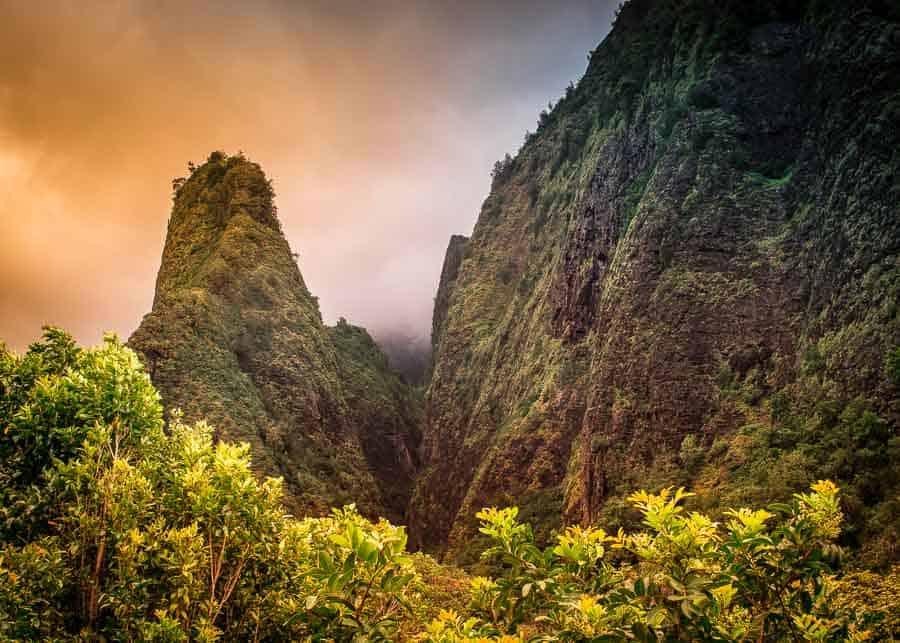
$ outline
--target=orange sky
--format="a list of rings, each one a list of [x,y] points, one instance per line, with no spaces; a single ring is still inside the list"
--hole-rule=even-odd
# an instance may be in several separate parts
[[[273,178],[283,227],[327,321],[343,316],[378,333],[428,334],[433,296],[447,240],[452,233],[469,233],[488,189],[492,161],[518,148],[525,130],[533,129],[538,111],[584,71],[587,53],[607,33],[615,1],[539,2],[287,2],[67,2],[0,0],[0,339],[20,351],[50,322],[68,328],[82,342],[95,343],[106,329],[127,337],[150,307],[169,212],[171,179],[185,174],[187,161],[202,161],[211,150],[243,151]]]

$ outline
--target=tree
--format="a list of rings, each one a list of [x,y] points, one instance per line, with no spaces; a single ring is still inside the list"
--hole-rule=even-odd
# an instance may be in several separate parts
[[[0,350],[0,411],[5,423],[0,438],[0,496],[3,500],[0,565],[0,638],[27,640],[74,637],[120,640],[293,640],[316,637],[344,640],[363,635],[373,640],[391,638],[405,604],[403,594],[412,577],[404,530],[383,522],[370,524],[351,507],[335,511],[330,517],[295,520],[283,513],[280,479],[257,480],[251,468],[249,446],[212,441],[212,429],[204,423],[184,424],[177,412],[165,432],[159,397],[134,354],[111,335],[99,349],[82,350],[59,329],[48,329],[22,358]]]

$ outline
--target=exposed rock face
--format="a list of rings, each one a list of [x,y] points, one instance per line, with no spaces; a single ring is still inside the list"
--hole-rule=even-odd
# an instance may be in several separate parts
[[[437,292],[435,298],[432,322],[432,350],[436,350],[443,330],[450,305],[450,298],[456,282],[460,266],[464,258],[469,239],[462,235],[452,235],[446,251]]]
[[[695,504],[706,507],[781,499],[819,477],[834,477],[843,483],[854,530],[847,539],[868,542],[875,558],[896,558],[897,518],[891,507],[898,489],[897,389],[884,374],[884,358],[900,341],[900,10],[884,1],[848,6],[827,2],[687,2],[633,0],[624,6],[609,37],[592,54],[585,76],[542,121],[514,160],[500,169],[461,261],[453,242],[444,265],[450,292],[438,292],[435,313],[436,348],[423,445],[424,467],[410,509],[412,542],[467,562],[477,509],[489,504],[517,504],[543,535],[565,521],[623,523],[622,496],[636,488],[683,483],[698,492]]]
[[[276,217],[272,189],[259,166],[244,159],[215,153],[177,188],[152,309],[128,343],[142,355],[153,381],[161,393],[167,409],[181,408],[188,419],[208,418],[223,438],[251,443],[255,467],[263,474],[284,476],[290,509],[304,513],[318,513],[335,504],[356,501],[365,512],[402,519],[417,460],[419,403],[392,370],[365,331],[343,323],[332,329],[323,325],[316,299],[309,293]]]

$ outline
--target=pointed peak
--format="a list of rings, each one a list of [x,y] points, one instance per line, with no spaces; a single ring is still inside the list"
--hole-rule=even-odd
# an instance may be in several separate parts
[[[275,194],[272,185],[259,164],[251,161],[241,152],[235,155],[228,155],[220,151],[213,151],[205,162],[196,166],[192,163],[188,164],[189,176],[173,179],[173,218],[190,215],[202,216],[206,223],[222,226],[236,213],[243,212],[259,222],[275,229],[280,229],[274,199]]]

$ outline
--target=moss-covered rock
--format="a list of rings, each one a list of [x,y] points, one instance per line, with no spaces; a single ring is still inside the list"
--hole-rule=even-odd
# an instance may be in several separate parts
[[[633,0],[622,7],[610,36],[592,53],[586,75],[545,116],[516,156],[500,165],[449,294],[427,402],[423,468],[410,510],[412,541],[464,560],[476,510],[490,503],[524,504],[546,532],[564,520],[590,523],[601,517],[623,521],[621,494],[632,488],[677,483],[693,486],[707,507],[755,488],[753,501],[781,499],[819,476],[835,476],[846,486],[858,528],[849,537],[878,549],[877,560],[896,558],[900,527],[889,508],[898,494],[897,387],[888,355],[900,342],[900,209],[900,135],[894,115],[900,102],[900,26],[896,12],[881,1],[847,6],[831,1],[763,2]],[[545,510],[556,493],[563,512]],[[791,431],[798,434],[786,443],[770,436]],[[830,455],[842,437],[846,458]],[[816,353],[814,374],[804,355]]]
[[[140,353],[167,409],[180,408],[189,419],[208,418],[223,439],[250,442],[259,474],[283,476],[290,508],[300,514],[320,513],[331,505],[356,502],[365,513],[402,519],[415,459],[399,453],[414,453],[418,440],[419,402],[386,363],[385,357],[362,329],[354,329],[343,323],[333,330],[323,325],[316,298],[309,293],[277,219],[273,191],[261,168],[243,157],[216,153],[175,185],[174,203],[152,308],[128,343]],[[382,453],[387,450],[402,458],[401,469]]]
[[[432,332],[431,336],[432,350],[436,350],[444,327],[450,303],[450,297],[457,278],[460,266],[465,256],[468,241],[467,237],[460,235],[453,235],[450,239],[443,264],[437,292],[435,298],[432,321]]]

